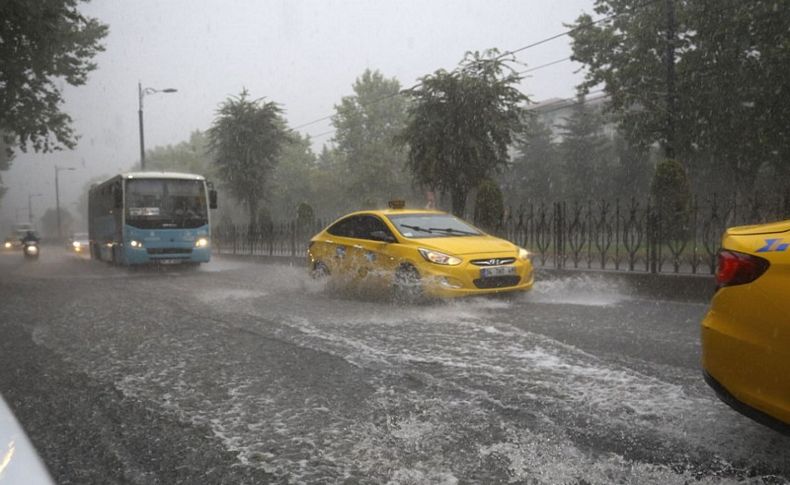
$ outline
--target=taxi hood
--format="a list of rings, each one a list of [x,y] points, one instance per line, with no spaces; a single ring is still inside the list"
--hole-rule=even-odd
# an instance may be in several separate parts
[[[510,242],[502,239],[487,235],[481,235],[479,236],[469,236],[447,237],[412,239],[412,242],[423,247],[459,256],[463,255],[496,253],[511,252],[515,252],[517,247]]]
[[[757,225],[739,226],[730,228],[726,231],[728,235],[739,236],[782,233],[790,231],[790,220]]]

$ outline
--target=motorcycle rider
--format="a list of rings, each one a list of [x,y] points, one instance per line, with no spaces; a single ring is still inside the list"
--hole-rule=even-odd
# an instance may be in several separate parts
[[[21,241],[24,247],[25,246],[32,243],[34,244],[38,244],[39,240],[38,236],[36,235],[34,231],[30,230],[28,230],[25,234],[21,240]]]

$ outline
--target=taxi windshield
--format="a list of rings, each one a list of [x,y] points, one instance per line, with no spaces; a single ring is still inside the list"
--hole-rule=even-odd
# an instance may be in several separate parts
[[[479,230],[459,219],[449,214],[404,214],[398,215],[388,216],[389,220],[394,224],[403,237],[410,238],[425,238],[465,236],[474,236],[482,234]]]

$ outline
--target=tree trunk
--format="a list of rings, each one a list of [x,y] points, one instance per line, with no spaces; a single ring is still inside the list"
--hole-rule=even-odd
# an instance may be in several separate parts
[[[451,191],[452,207],[452,212],[455,216],[460,217],[464,217],[465,206],[467,195],[467,191],[462,188],[456,188]]]

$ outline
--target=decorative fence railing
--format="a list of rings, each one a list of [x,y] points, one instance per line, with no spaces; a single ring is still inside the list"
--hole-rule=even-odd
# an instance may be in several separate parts
[[[755,199],[744,203],[714,198],[704,203],[694,203],[679,217],[670,219],[644,201],[601,200],[581,202],[527,203],[515,210],[511,210],[499,226],[489,231],[529,250],[533,255],[533,263],[539,267],[594,269],[670,273],[713,274],[716,267],[716,258],[722,235],[727,227],[790,219],[790,196],[767,201]],[[245,226],[221,226],[214,229],[214,249],[221,253],[299,257],[305,254],[310,237],[320,231],[330,221],[316,221],[306,224],[294,221],[271,224],[250,235]]]

